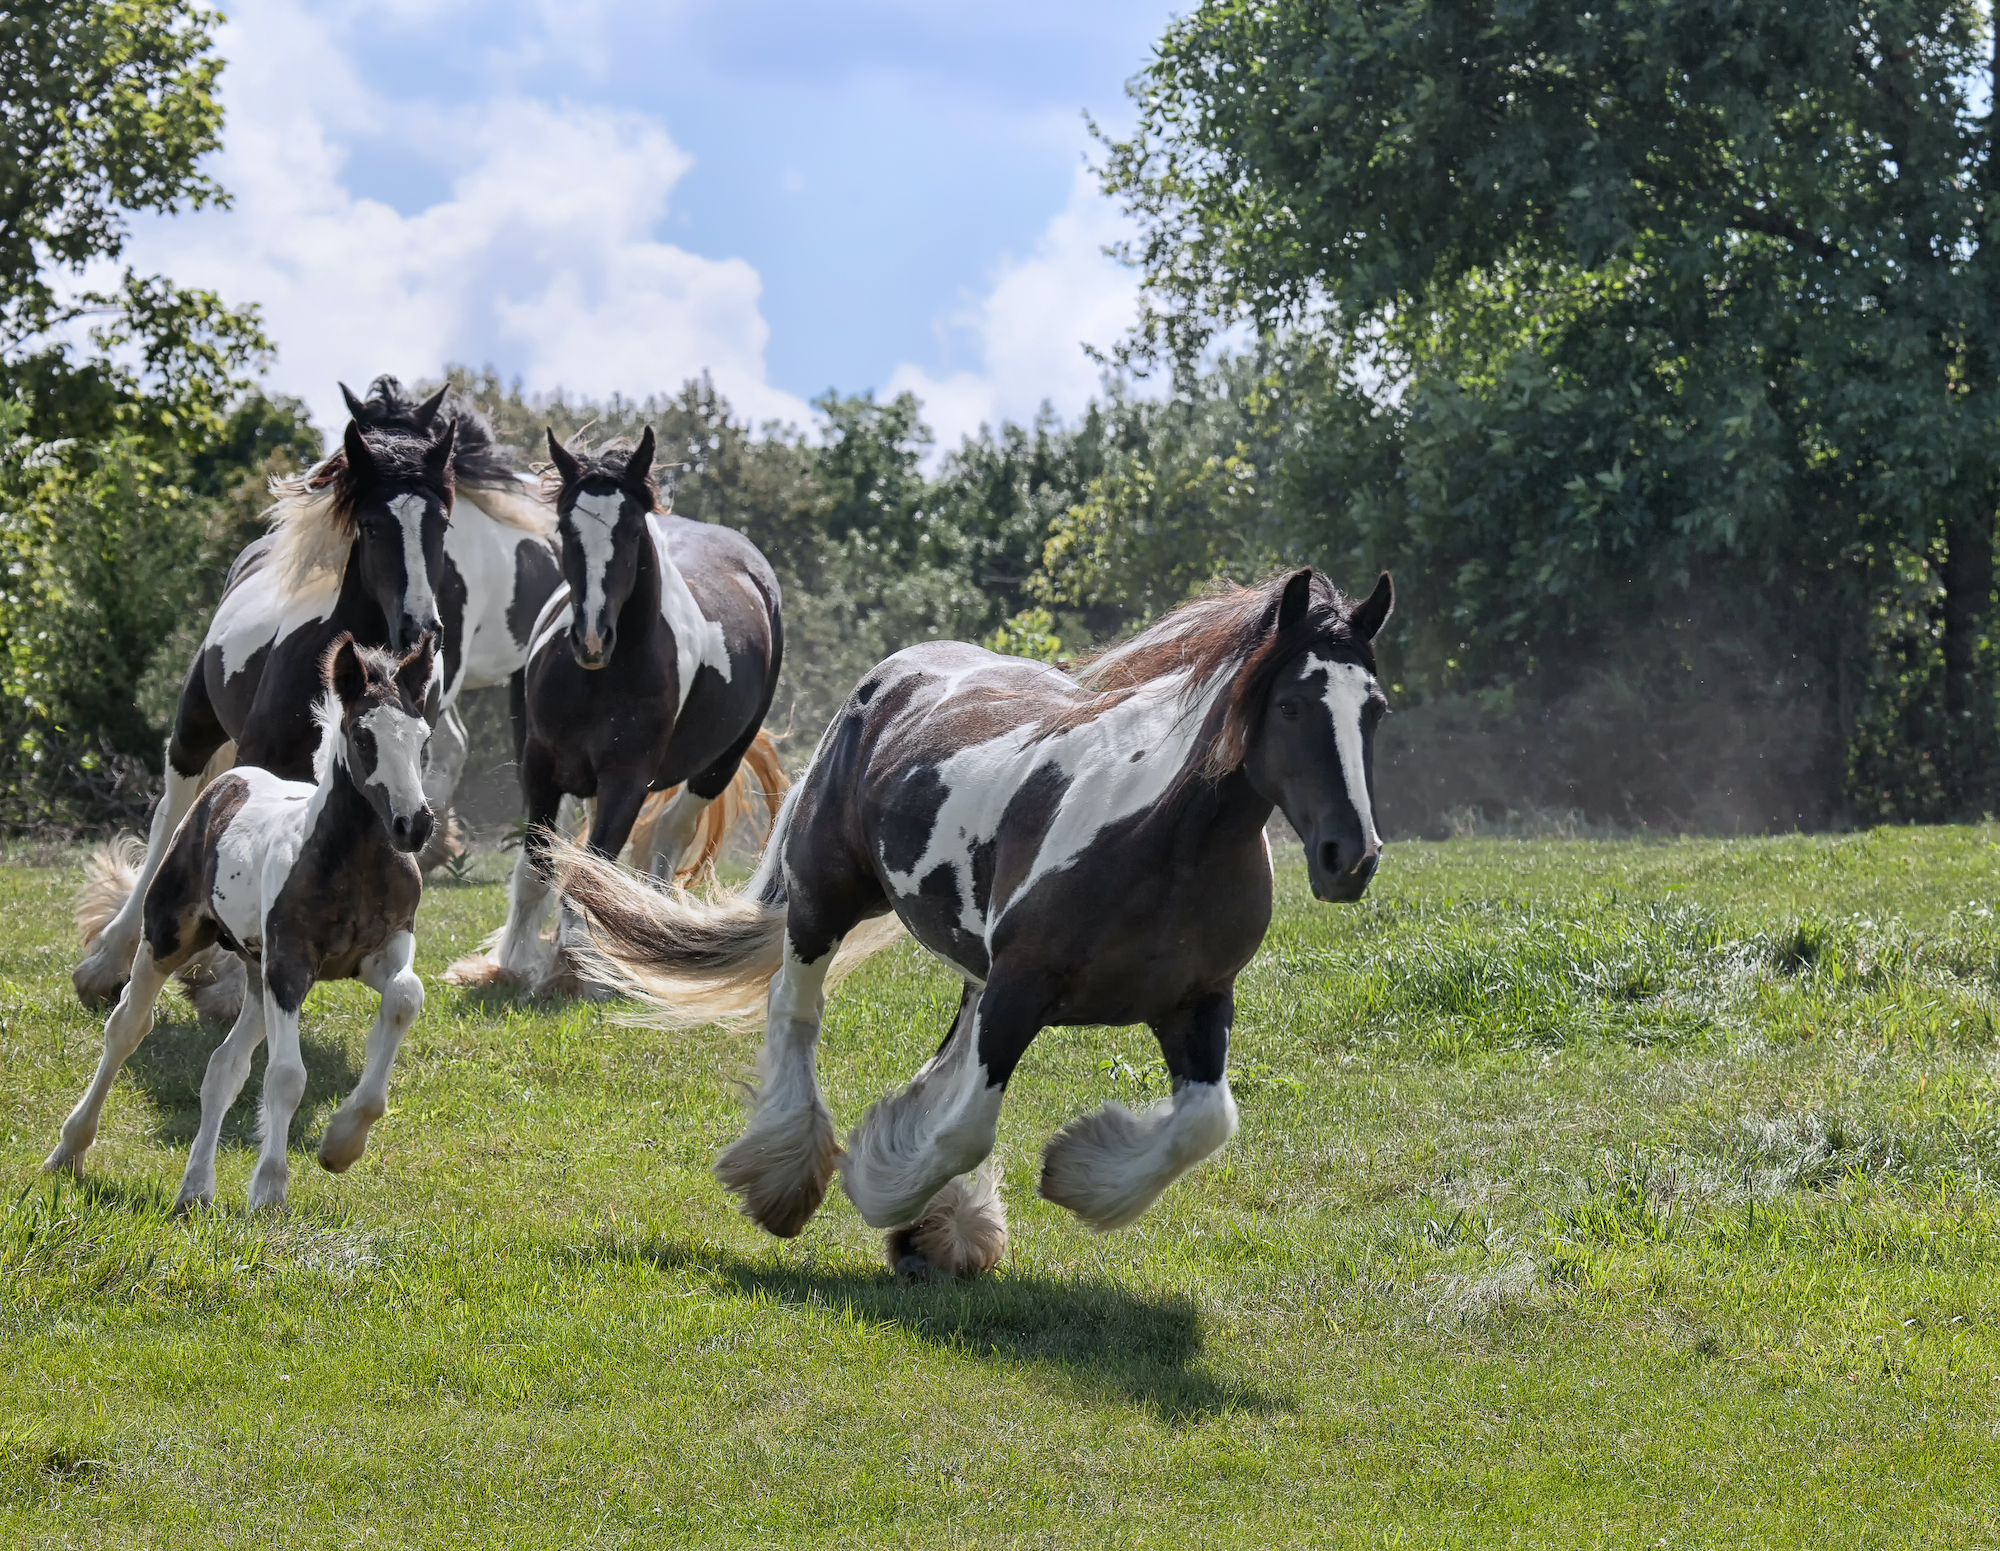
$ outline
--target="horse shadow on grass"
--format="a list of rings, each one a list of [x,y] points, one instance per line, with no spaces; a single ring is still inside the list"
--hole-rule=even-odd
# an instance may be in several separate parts
[[[938,1348],[1060,1375],[1082,1393],[1143,1407],[1169,1426],[1180,1427],[1235,1412],[1264,1413],[1293,1410],[1293,1401],[1214,1375],[1202,1361],[1204,1321],[1196,1301],[1184,1293],[1142,1293],[1105,1278],[1002,1271],[968,1282],[917,1282],[888,1272],[783,1264],[741,1256],[718,1246],[605,1236],[589,1253],[595,1258],[639,1260],[664,1271],[704,1275],[723,1293],[824,1309],[873,1325],[891,1325]]]
[[[190,1146],[199,1126],[201,1085],[210,1057],[227,1030],[205,1028],[183,1007],[171,1007],[163,996],[155,1026],[124,1067],[152,1104],[159,1119],[154,1132],[158,1141],[176,1147]],[[344,1045],[302,1026],[299,1044],[307,1075],[306,1091],[294,1115],[289,1145],[297,1149],[323,1112],[346,1096],[360,1076]],[[260,1095],[267,1051],[261,1043],[243,1088],[224,1123],[220,1138],[222,1147],[254,1146],[261,1109]]]

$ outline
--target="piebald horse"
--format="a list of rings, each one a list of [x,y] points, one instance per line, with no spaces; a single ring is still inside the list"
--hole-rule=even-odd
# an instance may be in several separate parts
[[[411,932],[423,885],[415,858],[434,826],[420,776],[437,658],[431,633],[403,658],[360,647],[344,633],[323,653],[322,694],[310,711],[318,733],[312,782],[290,782],[254,765],[231,770],[206,787],[172,835],[143,897],[143,932],[123,994],[105,1026],[102,1058],[86,1092],[64,1124],[45,1168],[77,1173],[97,1134],[101,1110],[117,1073],[153,1026],[153,1007],[168,978],[191,957],[218,944],[245,962],[253,992],[211,1058],[201,1087],[201,1120],[177,1200],[179,1210],[212,1201],[219,1128],[246,1078],[256,1044],[268,1039],[260,1158],[249,1185],[249,1207],[282,1206],[286,1191],[288,1130],[307,1083],[299,1042],[299,1008],[317,981],[358,977],[381,996],[361,1078],[327,1125],[318,1154],[325,1168],[342,1173],[363,1154],[369,1130],[385,1111],[388,1080],[398,1047],[424,1003]]]
[[[559,580],[552,539],[554,515],[504,462],[482,417],[463,406],[441,421],[444,389],[419,405],[390,377],[381,377],[363,400],[342,388],[353,414],[340,451],[305,474],[276,484],[270,533],[247,546],[233,564],[222,599],[185,677],[165,758],[165,785],[142,856],[128,843],[99,849],[76,907],[87,955],[72,979],[87,1007],[116,997],[139,939],[141,902],[165,843],[207,779],[234,761],[258,765],[288,779],[305,779],[312,770],[318,665],[329,642],[349,632],[362,644],[401,650],[427,631],[438,633],[443,663],[429,710],[437,722],[427,756],[426,787],[438,812],[446,811],[466,754],[466,737],[451,705],[462,690],[507,682],[525,659],[531,624]],[[227,973],[197,998],[205,1017],[234,1017],[241,1000],[241,976]]]
[[[1270,920],[1273,871],[1264,827],[1276,806],[1304,840],[1312,889],[1324,901],[1359,899],[1377,868],[1381,845],[1372,815],[1372,739],[1385,708],[1372,644],[1393,608],[1388,575],[1357,605],[1309,568],[1252,588],[1228,588],[1191,603],[1071,674],[952,641],[915,645],[885,660],[856,687],[785,803],[754,878],[741,893],[708,900],[658,890],[573,847],[560,858],[563,888],[590,928],[585,970],[654,1004],[656,1020],[674,1026],[767,1013],[758,1087],[745,1133],[720,1156],[715,1172],[756,1222],[782,1237],[798,1233],[820,1203],[837,1165],[845,1191],[905,1273],[967,1274],[991,1267],[1005,1249],[1006,1223],[987,1159],[1006,1085],[1036,1032],[1051,1024],[1149,1024],[1173,1081],[1172,1097],[1137,1115],[1115,1102],[1066,1126],[1046,1147],[1040,1191],[1101,1231],[1132,1223],[1176,1178],[1221,1147],[1237,1127],[1226,1071],[1235,979],[1257,950]],[[839,1148],[813,1062],[829,976],[891,938],[898,923],[964,980],[961,1008],[941,1047],[905,1090],[874,1105]]]
[[[575,933],[565,919],[551,944],[542,935],[551,893],[547,849],[563,795],[596,800],[587,845],[600,856],[614,859],[625,846],[650,792],[680,787],[652,825],[647,870],[671,876],[704,814],[731,788],[749,758],[774,809],[785,782],[769,740],[759,735],[778,683],[783,646],[780,591],[769,563],[748,540],[731,529],[663,514],[652,472],[656,439],[648,426],[636,448],[615,440],[593,451],[573,451],[548,434],[564,586],[551,596],[536,624],[523,683],[520,773],[529,830],[513,874],[507,920],[493,940],[494,958],[462,960],[449,974],[456,984],[498,981],[550,988],[570,978],[562,952]]]

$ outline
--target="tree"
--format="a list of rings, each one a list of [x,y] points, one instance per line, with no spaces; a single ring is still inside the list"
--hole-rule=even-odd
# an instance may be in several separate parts
[[[1406,497],[1377,554],[1411,562],[1436,586],[1425,607],[1479,647],[1495,683],[1595,649],[1633,616],[1793,638],[1812,662],[1800,672],[1847,743],[1899,716],[1910,759],[1937,772],[1933,798],[1910,786],[1904,809],[1977,807],[1994,799],[1992,623],[2000,213],[1993,114],[1973,112],[1969,84],[1993,78],[1981,14],[1962,0],[1793,7],[1771,0],[1621,0],[1596,8],[1489,0],[1213,1],[1174,25],[1136,86],[1141,124],[1111,151],[1106,184],[1140,217],[1148,306],[1138,350],[1189,362],[1227,321],[1315,331],[1346,381],[1375,374],[1398,422]],[[1935,670],[1873,658],[1886,614],[1905,616],[1911,563],[1936,582]]]

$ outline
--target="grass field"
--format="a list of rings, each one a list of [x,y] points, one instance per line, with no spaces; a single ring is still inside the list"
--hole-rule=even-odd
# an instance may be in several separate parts
[[[749,1036],[633,1032],[600,1009],[458,993],[431,978],[503,913],[495,884],[433,888],[419,927],[429,996],[366,1160],[336,1180],[296,1153],[288,1217],[243,1216],[255,1075],[224,1138],[218,1209],[182,1223],[165,1216],[193,1127],[208,1042],[174,1002],[114,1093],[83,1190],[34,1172],[94,1061],[99,1027],[68,994],[67,870],[0,868],[0,1185],[0,1545],[941,1545],[1990,1545],[2000,1539],[1999,829],[1937,829],[1739,842],[1461,842],[1393,847],[1365,904],[1315,906],[1288,857],[1278,923],[1239,991],[1237,1139],[1133,1229],[1099,1239],[1032,1195],[1041,1142],[1083,1108],[1165,1091],[1145,1031],[1050,1030],[1023,1063],[1000,1128],[1014,1243],[1002,1272],[970,1286],[896,1283],[854,1211],[837,1195],[802,1239],[778,1245],[735,1215],[706,1170],[733,1130]],[[821,1072],[843,1125],[929,1055],[955,1006],[955,988],[905,944],[847,983],[831,1008]],[[352,1078],[372,997],[348,986],[316,990],[305,1023],[311,1082],[293,1145],[306,1146]]]

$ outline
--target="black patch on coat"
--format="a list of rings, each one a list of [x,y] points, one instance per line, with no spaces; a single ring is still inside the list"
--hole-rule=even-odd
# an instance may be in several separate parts
[[[506,612],[506,624],[512,638],[521,649],[526,650],[536,620],[547,601],[561,582],[560,564],[546,543],[534,540],[524,540],[515,547],[515,576],[513,594]]]
[[[155,961],[171,964],[205,947],[217,937],[211,903],[215,885],[219,841],[249,796],[249,784],[241,775],[225,774],[205,788],[177,830],[147,892],[143,908],[144,934]]]
[[[930,844],[941,808],[949,793],[935,765],[924,765],[904,773],[887,796],[878,829],[880,853],[885,868],[892,873],[908,873],[916,866]]]
[[[1071,778],[1058,763],[1051,761],[1036,768],[1010,798],[999,825],[998,834],[1007,838],[1006,850],[991,879],[988,899],[1003,910],[1028,872],[1070,786]]]

